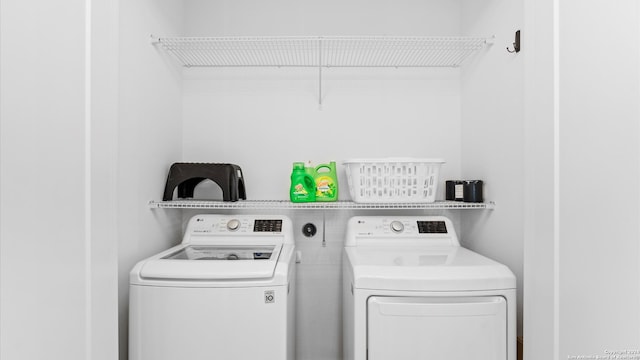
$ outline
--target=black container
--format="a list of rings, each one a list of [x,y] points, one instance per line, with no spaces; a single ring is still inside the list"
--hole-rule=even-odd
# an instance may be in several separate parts
[[[469,180],[464,182],[463,189],[463,201],[466,202],[479,203],[483,202],[483,180]]]
[[[464,201],[464,181],[458,180],[448,180],[445,182],[446,186],[446,195],[444,199],[454,201]]]

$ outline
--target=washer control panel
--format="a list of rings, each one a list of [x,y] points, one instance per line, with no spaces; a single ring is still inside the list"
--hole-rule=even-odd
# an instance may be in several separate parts
[[[259,219],[254,221],[254,227],[253,231],[256,232],[280,232],[282,229],[282,221],[281,219],[275,220],[261,220]]]
[[[214,236],[245,236],[249,235],[266,237],[287,234],[292,230],[291,222],[286,216],[277,216],[269,215],[265,216],[231,215],[204,214],[194,216],[189,220],[183,241],[192,235],[205,236],[209,235]]]

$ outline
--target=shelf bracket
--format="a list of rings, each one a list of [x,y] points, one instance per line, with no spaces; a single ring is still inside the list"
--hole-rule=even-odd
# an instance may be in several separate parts
[[[323,209],[322,214],[323,212],[322,227],[322,247],[326,247],[327,246],[326,241],[326,232],[325,234],[326,227],[325,229],[326,218],[325,213],[326,213]]]
[[[319,73],[318,86],[318,96],[319,110],[322,110],[322,45],[322,39],[318,39],[318,69]]]
[[[320,65],[318,68],[319,72],[318,87],[318,96],[319,110],[322,110],[322,68]]]

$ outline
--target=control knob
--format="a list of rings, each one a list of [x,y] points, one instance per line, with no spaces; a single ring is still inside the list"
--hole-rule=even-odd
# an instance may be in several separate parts
[[[227,222],[227,229],[231,231],[233,231],[237,230],[240,226],[240,221],[236,219],[232,219]]]
[[[396,233],[400,233],[404,230],[404,226],[402,222],[398,221],[392,221],[390,226],[392,231]]]

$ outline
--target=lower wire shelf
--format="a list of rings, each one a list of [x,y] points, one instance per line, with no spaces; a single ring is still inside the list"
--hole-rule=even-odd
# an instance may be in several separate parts
[[[438,201],[431,203],[357,203],[350,201],[322,202],[298,203],[294,203],[287,200],[242,200],[234,202],[230,202],[206,200],[188,200],[154,201],[153,200],[148,203],[149,208],[154,209],[266,209],[314,209],[318,210],[327,209],[368,209],[372,210],[379,209],[413,209],[436,210],[454,210],[477,209],[485,209],[492,210],[496,207],[494,202],[474,203],[451,201]]]

